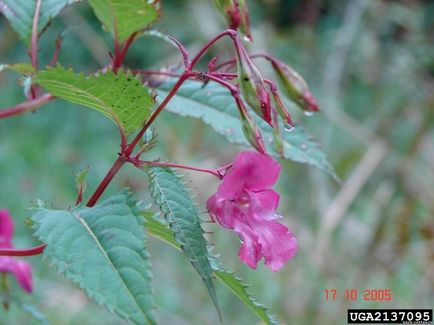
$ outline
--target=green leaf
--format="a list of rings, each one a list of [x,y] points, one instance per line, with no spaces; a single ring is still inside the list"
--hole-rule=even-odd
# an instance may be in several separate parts
[[[49,68],[38,73],[33,80],[44,88],[49,92],[55,96],[71,102],[95,109],[113,120],[127,135],[142,126],[149,114],[153,103],[153,99],[145,86],[130,73],[126,73],[119,71],[117,75],[110,71],[105,74],[91,75],[86,77],[82,74],[77,74],[71,69],[65,69],[59,65],[55,68]]]
[[[209,125],[218,133],[224,136],[232,143],[248,146],[250,146],[243,133],[241,127],[238,110],[233,98],[227,89],[220,85],[215,83],[208,83],[204,88],[202,83],[194,81],[187,81],[184,84],[169,103],[166,110],[179,115],[199,118]],[[325,155],[320,149],[317,143],[313,141],[312,137],[306,134],[301,127],[297,126],[294,130],[283,134],[284,154],[283,158],[297,162],[311,165],[321,169],[335,177],[335,171],[328,161]],[[269,151],[276,157],[280,157],[279,153],[275,151],[273,143],[272,129],[269,125],[260,119],[256,120],[262,131],[264,141]],[[174,83],[171,81],[158,86],[159,94],[158,99],[163,100],[170,90]]]
[[[14,64],[0,64],[0,72],[2,72],[4,70],[11,70],[18,73],[23,74],[30,74],[34,73],[34,68],[31,64],[27,63],[16,63]]]
[[[111,33],[114,39],[118,39],[119,43],[125,41],[131,34],[144,28],[158,18],[158,11],[155,5],[149,4],[147,0],[90,0],[89,2],[98,18],[101,22],[106,30]]]
[[[236,277],[234,273],[230,271],[221,269],[214,271],[215,276],[234,294],[257,316],[267,324],[273,325],[279,323],[274,317],[268,313],[268,309],[263,305],[256,302],[256,300],[246,290],[250,285],[245,284],[241,278]]]
[[[66,277],[80,285],[88,295],[120,316],[137,324],[155,323],[151,312],[152,306],[152,295],[150,283],[151,275],[149,269],[148,254],[145,249],[146,237],[143,231],[143,219],[135,214],[135,203],[127,192],[123,192],[91,208],[79,208],[71,211],[40,209],[32,216],[36,237],[47,245],[44,254],[55,266],[59,272],[64,273]]]
[[[250,309],[256,315],[267,324],[278,324],[274,317],[268,313],[268,309],[264,306],[257,303],[255,299],[247,292],[248,285],[244,284],[241,279],[235,276],[234,273],[228,270],[224,270],[219,264],[216,258],[212,256],[212,268],[213,266],[215,276]],[[174,233],[163,224],[155,219],[152,215],[146,214],[144,216],[146,220],[146,228],[149,234],[164,241],[170,245],[180,250],[181,248],[174,237]]]
[[[208,257],[207,243],[203,235],[203,231],[197,210],[181,179],[176,173],[174,169],[158,167],[149,167],[147,171],[149,179],[151,195],[155,203],[160,209],[174,234],[174,238],[201,277],[220,316],[220,312],[212,277],[212,269]]]
[[[32,30],[33,20],[37,0],[0,0],[0,10],[5,16],[14,30],[27,45],[30,43]],[[38,23],[38,32],[41,32],[53,18],[57,16],[65,7],[80,0],[42,0],[42,1]]]

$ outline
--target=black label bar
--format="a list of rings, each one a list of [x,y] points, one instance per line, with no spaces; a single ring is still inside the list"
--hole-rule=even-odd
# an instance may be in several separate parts
[[[348,309],[347,314],[347,320],[348,324],[432,324],[432,316],[433,314],[432,309]]]

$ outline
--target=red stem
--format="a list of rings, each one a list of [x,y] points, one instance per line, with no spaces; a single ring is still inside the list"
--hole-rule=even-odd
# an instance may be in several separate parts
[[[257,53],[249,56],[253,59],[256,58],[263,58],[269,61],[274,64],[279,63],[280,61],[272,56],[268,54],[264,53]],[[220,69],[223,67],[228,65],[229,66],[227,69],[231,68],[236,63],[236,59],[234,58],[223,62],[216,67],[216,70]]]
[[[207,78],[220,84],[230,90],[232,96],[238,96],[239,94],[239,89],[235,86],[213,74],[207,73],[206,76]]]
[[[164,108],[170,100],[175,94],[184,81],[188,79],[190,75],[189,73],[183,73],[177,82],[161,104],[152,114],[143,127],[130,144],[125,148],[102,181],[89,200],[87,204],[88,208],[94,206],[114,177],[123,165],[130,157],[135,147],[139,142],[141,138],[146,131],[155,119]]]
[[[225,36],[229,36],[234,39],[236,37],[237,33],[235,30],[229,29],[220,33],[212,39],[206,43],[192,60],[188,66],[188,70],[191,70],[206,51],[216,42],[220,39]]]
[[[234,41],[236,46],[236,39],[237,31],[229,29],[222,32],[205,44],[188,65],[185,72],[180,77],[167,96],[155,111],[151,115],[142,128],[138,133],[131,143],[124,148],[123,149],[121,154],[89,200],[87,204],[90,207],[96,204],[96,203],[103,193],[113,178],[126,161],[131,159],[130,157],[134,149],[146,131],[158,116],[175,94],[184,82],[191,77],[197,74],[191,71],[192,69],[204,53],[218,40],[225,36],[230,36]],[[125,43],[121,52],[125,52],[120,54],[118,45],[115,49],[115,57],[113,61],[113,69],[115,72],[116,64],[120,56],[123,61],[122,54],[124,58],[127,49],[134,39],[135,35],[133,33]],[[215,76],[215,81],[225,82],[221,80]],[[233,85],[228,84],[227,86],[234,87]],[[221,175],[217,173],[217,178]]]
[[[55,97],[48,93],[29,101],[23,102],[12,107],[0,110],[0,119],[9,117],[17,115],[24,113],[28,111],[34,110],[38,108],[51,100],[55,98]]]
[[[35,70],[36,72],[38,68],[37,55],[38,47],[37,49],[38,37],[38,24],[41,6],[42,0],[37,0],[36,2],[34,15],[33,20],[31,39],[31,51],[30,53],[32,66],[36,69]]]
[[[89,200],[87,204],[88,208],[94,206],[105,190],[114,177],[126,161],[124,156],[121,154],[115,162],[111,168],[97,188]]]
[[[143,70],[138,69],[134,70],[131,70],[133,74],[152,75],[159,75],[173,77],[180,77],[182,74],[174,72],[167,71],[151,70]]]
[[[189,166],[179,164],[171,163],[167,163],[155,161],[151,161],[135,160],[137,161],[132,160],[131,162],[136,166],[138,167],[141,165],[157,166],[164,167],[170,167],[183,169],[201,172],[212,174],[212,175],[218,177],[216,178],[222,179],[221,175],[217,170],[213,170],[200,168]]]
[[[143,127],[133,140],[127,147],[124,153],[126,157],[129,157],[140,140],[146,131],[153,122],[172,98],[181,86],[192,74],[188,72],[184,72],[179,78],[178,80],[164,100],[159,106],[151,115],[149,119],[148,119]]]
[[[139,32],[134,32],[134,33],[130,35],[128,39],[124,42],[122,47],[119,51],[119,46],[115,47],[115,55],[113,59],[113,64],[112,68],[113,72],[117,72],[121,66],[125,58],[127,52],[130,46],[133,42],[138,33]]]
[[[30,256],[42,254],[46,246],[47,245],[43,244],[38,246],[30,248],[24,249],[1,249],[0,247],[0,256]]]
[[[42,0],[37,0],[35,6],[35,10],[33,19],[31,39],[31,44],[30,55],[31,63],[37,73],[38,69],[38,61],[37,57],[38,51],[38,24]],[[38,95],[38,89],[39,89],[37,85],[32,84],[30,88],[30,93],[31,99],[35,99]]]
[[[184,66],[187,70],[190,64],[188,51],[187,50],[182,43],[181,43],[175,38],[171,36],[169,36],[169,38],[172,42],[176,43],[175,44],[178,48],[183,58],[183,59]]]
[[[49,64],[50,66],[54,66],[58,61],[58,56],[60,51],[62,39],[60,36],[58,36],[55,41],[55,51],[53,55],[52,59]]]

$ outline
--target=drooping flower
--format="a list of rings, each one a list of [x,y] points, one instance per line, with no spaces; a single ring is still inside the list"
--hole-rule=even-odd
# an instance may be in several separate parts
[[[22,260],[18,260],[12,257],[6,256],[0,256],[0,273],[8,273],[13,274],[16,278],[19,284],[24,290],[28,292],[32,292],[32,269],[31,264],[27,262]],[[3,208],[0,212],[0,248],[13,248],[12,241],[14,230],[13,222],[8,211]]]
[[[279,163],[266,155],[251,151],[246,151],[239,154],[235,159],[231,167],[225,175],[215,194],[210,197],[207,203],[207,207],[213,221],[217,221],[223,227],[234,230],[239,236],[242,242],[238,255],[241,260],[254,270],[261,258],[265,258],[265,264],[273,271],[277,271],[295,255],[298,246],[297,241],[288,228],[277,220],[282,218],[276,212],[279,202],[280,195],[270,188],[277,180],[281,169]]]

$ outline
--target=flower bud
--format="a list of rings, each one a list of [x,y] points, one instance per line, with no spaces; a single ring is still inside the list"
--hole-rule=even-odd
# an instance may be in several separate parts
[[[273,126],[272,130],[273,138],[273,143],[277,152],[282,156],[283,156],[284,152],[284,145],[282,135],[280,129],[278,120],[277,115],[274,111],[273,114]]]
[[[245,100],[258,116],[271,125],[271,112],[270,97],[265,85],[264,81],[259,71],[253,63],[246,50],[239,40],[236,38],[237,62],[237,73],[241,92]]]
[[[271,89],[271,92],[273,96],[274,101],[274,105],[276,109],[276,110],[283,120],[286,129],[292,129],[294,126],[291,116],[289,112],[286,108],[277,91],[277,89]],[[273,123],[273,127],[275,127],[276,123]]]
[[[264,153],[266,152],[261,133],[259,128],[256,123],[248,112],[244,104],[241,99],[237,96],[236,101],[239,111],[241,119],[241,123],[243,132],[246,138],[253,147],[259,152]]]
[[[213,0],[216,6],[224,15],[228,23],[230,29],[236,30],[239,29],[245,36],[247,40],[252,41],[252,38],[250,30],[250,22],[248,8],[245,0]]]
[[[239,28],[240,30],[244,35],[247,40],[251,42],[253,40],[251,35],[250,26],[250,18],[248,8],[246,2],[246,0],[235,0],[235,1],[238,5],[239,12],[240,16],[240,23]]]
[[[283,86],[283,88],[287,96],[303,110],[310,112],[315,112],[319,110],[319,108],[304,79],[295,71],[290,67],[282,62],[277,60],[273,60],[272,65],[275,71]]]

